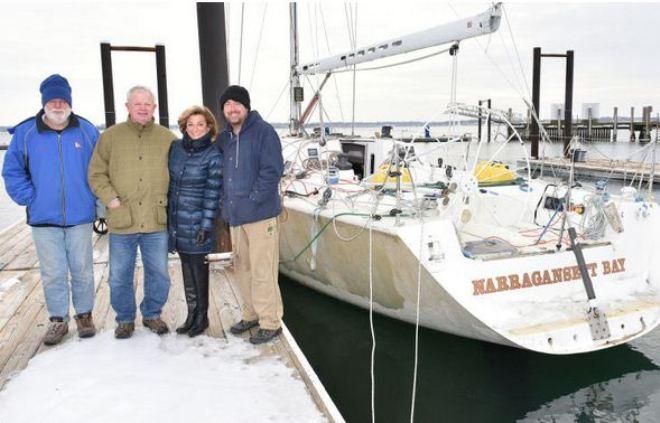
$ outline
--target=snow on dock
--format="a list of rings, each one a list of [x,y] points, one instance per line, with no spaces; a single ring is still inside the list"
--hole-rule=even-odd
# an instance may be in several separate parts
[[[43,421],[47,415],[49,421],[141,421],[174,422],[188,420],[203,421],[344,421],[338,411],[286,328],[275,342],[253,347],[247,340],[248,335],[237,337],[229,334],[228,327],[240,318],[239,303],[231,282],[233,273],[213,263],[211,269],[209,317],[210,325],[205,336],[191,338],[173,333],[160,337],[142,328],[140,315],[136,321],[136,332],[130,340],[114,340],[115,315],[109,303],[108,267],[108,236],[94,236],[94,272],[97,296],[93,316],[98,332],[94,338],[82,340],[77,337],[75,323],[71,320],[68,335],[60,345],[52,347],[42,345],[48,319],[39,278],[38,261],[28,226],[20,221],[0,233],[0,422]],[[185,319],[186,309],[179,261],[172,255],[169,268],[172,282],[169,299],[162,316],[172,330]],[[138,299],[142,297],[143,273],[139,260],[136,278]]]

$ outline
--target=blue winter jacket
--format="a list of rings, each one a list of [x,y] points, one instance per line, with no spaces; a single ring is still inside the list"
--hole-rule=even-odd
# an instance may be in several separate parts
[[[186,136],[181,140],[175,141],[170,148],[169,161],[170,184],[168,194],[168,218],[169,250],[192,254],[203,254],[211,252],[215,243],[214,220],[218,214],[222,183],[222,156],[219,150],[213,145],[209,133],[205,137],[193,141]],[[205,230],[210,234],[209,238],[202,244],[197,244],[197,236],[200,230]]]
[[[233,133],[230,125],[221,133],[217,143],[223,154],[223,168],[224,186],[222,202],[222,217],[233,227],[274,217],[279,215],[281,211],[281,202],[279,192],[279,184],[283,171],[283,160],[280,139],[273,127],[262,119],[256,111],[250,111],[238,135]]]
[[[35,226],[71,226],[92,222],[95,218],[95,198],[87,182],[87,170],[99,133],[93,124],[78,116],[71,114],[68,127],[59,133],[46,125],[42,118],[44,113],[42,109],[37,115],[22,122],[8,131],[13,135],[5,157],[2,172],[7,192],[14,202],[27,208],[27,224]]]

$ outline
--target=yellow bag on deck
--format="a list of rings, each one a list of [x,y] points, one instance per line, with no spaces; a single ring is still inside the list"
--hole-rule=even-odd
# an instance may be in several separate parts
[[[397,178],[393,176],[391,177],[387,177],[387,173],[389,168],[389,164],[385,164],[380,166],[376,172],[369,178],[371,183],[378,185],[381,185],[387,183],[396,183]],[[411,184],[411,179],[409,171],[407,168],[402,167],[400,170],[401,172],[401,183],[407,184]],[[391,171],[396,171],[396,167],[392,167]]]
[[[474,175],[477,179],[480,186],[498,185],[511,183],[515,182],[517,177],[515,172],[509,169],[508,166],[503,163],[497,162],[489,162],[484,160],[478,163],[474,171]]]

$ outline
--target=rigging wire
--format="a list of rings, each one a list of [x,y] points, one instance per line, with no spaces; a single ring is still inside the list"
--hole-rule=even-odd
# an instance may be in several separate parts
[[[361,68],[356,68],[356,72],[377,70],[389,68],[407,64],[419,61],[438,55],[451,51],[451,47],[445,49],[422,56],[399,62],[391,64],[373,67]],[[349,68],[350,69],[336,70],[332,72],[335,74],[349,72],[353,72],[353,70]]]
[[[342,103],[341,101],[338,84],[336,78],[333,73],[332,79],[335,89],[335,94],[340,113],[341,122],[345,121]],[[325,35],[327,51],[328,51],[328,55],[333,55],[330,46],[329,37],[327,31],[323,10],[322,6],[320,9],[321,21],[323,29]]]
[[[502,4],[502,8],[505,19],[511,40],[517,57],[521,75],[529,98],[531,98],[531,91],[528,82],[521,59],[521,56],[518,49],[517,44],[514,37],[510,21],[504,4]]]
[[[264,3],[264,8],[262,14],[261,25],[259,33],[257,45],[255,50],[255,54],[253,62],[251,75],[250,80],[248,87],[248,91],[251,91],[254,78],[255,74],[256,74],[257,62],[259,55],[262,38],[263,32],[265,25],[265,20],[267,12],[268,3]]]
[[[238,72],[238,83],[240,86],[241,80],[242,61],[243,47],[243,35],[244,19],[245,3],[242,3],[241,8],[241,19],[240,32],[239,49]]]
[[[355,18],[353,14],[353,4],[344,3],[344,7],[346,22],[348,30],[349,44],[354,54],[355,54],[357,43],[356,35],[357,29],[357,4],[356,6]],[[355,65],[353,65],[352,70],[353,74],[352,97],[352,116],[351,120],[352,124],[351,130],[351,134],[355,135],[354,131],[355,115],[355,102],[356,90]]]
[[[265,120],[268,121],[270,116],[278,105],[284,93],[287,89],[289,85],[289,83],[288,79],[287,79],[281,91],[273,105],[270,110],[266,115],[266,116]]]

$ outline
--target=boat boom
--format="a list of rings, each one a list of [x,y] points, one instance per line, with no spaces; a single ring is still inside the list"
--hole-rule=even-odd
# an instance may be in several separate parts
[[[310,75],[330,72],[337,69],[383,58],[411,52],[422,49],[446,44],[493,33],[499,28],[502,11],[501,3],[497,3],[483,13],[467,18],[401,37],[374,44],[341,54],[336,55],[314,62],[298,65],[296,69],[298,75]]]

